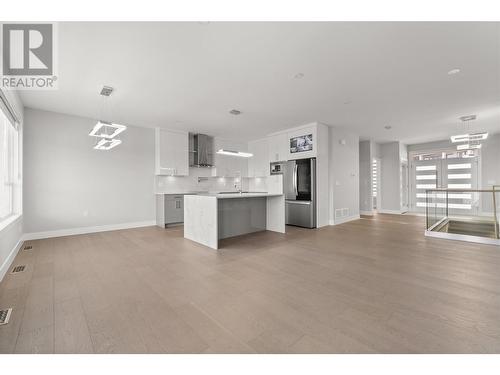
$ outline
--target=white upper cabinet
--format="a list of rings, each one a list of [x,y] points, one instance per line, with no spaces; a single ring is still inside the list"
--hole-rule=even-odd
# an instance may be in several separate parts
[[[212,176],[223,177],[243,177],[247,176],[248,166],[248,159],[243,157],[234,156],[221,154],[217,154],[217,150],[222,149],[234,151],[247,151],[247,144],[240,142],[236,142],[218,138],[214,138],[214,153],[215,151],[214,160],[215,168],[212,168]]]
[[[248,142],[248,151],[254,155],[248,159],[248,177],[265,177],[270,174],[269,155],[269,142],[267,138],[259,140]]]
[[[288,144],[288,138],[286,133],[279,133],[281,134],[273,135],[268,137],[268,162],[284,161],[289,159],[288,156],[289,151],[288,150],[289,145]]]
[[[157,128],[155,131],[155,175],[189,176],[189,141],[187,132],[167,130]]]

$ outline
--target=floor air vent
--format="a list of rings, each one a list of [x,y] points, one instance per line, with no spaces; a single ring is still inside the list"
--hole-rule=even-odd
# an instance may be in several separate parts
[[[8,324],[12,310],[12,308],[7,308],[9,309],[4,309],[0,310],[0,325]]]
[[[13,274],[23,272],[25,270],[26,266],[24,265],[19,265],[21,266],[16,266],[13,268],[11,273]]]
[[[32,245],[28,245],[24,247],[24,250],[31,250],[33,248]]]

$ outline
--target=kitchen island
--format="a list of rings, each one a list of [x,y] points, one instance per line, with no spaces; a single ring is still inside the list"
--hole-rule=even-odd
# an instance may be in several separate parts
[[[184,237],[214,249],[219,249],[219,240],[244,234],[267,230],[276,232],[285,233],[285,199],[283,194],[263,193],[221,193],[213,194],[184,195]]]

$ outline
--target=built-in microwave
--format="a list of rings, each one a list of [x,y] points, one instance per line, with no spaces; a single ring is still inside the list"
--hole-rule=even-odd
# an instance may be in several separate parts
[[[283,174],[285,166],[285,163],[283,162],[272,162],[274,163],[270,163],[270,174],[273,175],[279,174]]]

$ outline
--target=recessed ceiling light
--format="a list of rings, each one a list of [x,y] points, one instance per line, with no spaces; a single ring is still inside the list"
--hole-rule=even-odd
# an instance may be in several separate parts
[[[100,95],[108,97],[113,93],[114,89],[113,87],[107,86],[103,86],[103,88],[101,90]]]
[[[387,130],[393,129],[392,128],[392,126],[388,125],[387,125],[383,127]]]
[[[467,116],[462,116],[458,118],[463,122],[471,121],[476,119],[478,117],[475,115],[465,115]]]
[[[447,72],[449,73],[446,74],[450,75],[454,75],[459,73],[460,71],[460,69],[456,68],[454,69],[453,69]]]
[[[230,114],[235,115],[240,115],[241,113],[242,112],[236,109],[233,109],[229,111]]]
[[[304,77],[304,74],[300,72],[296,74],[295,74],[294,78],[296,79],[300,79]]]

